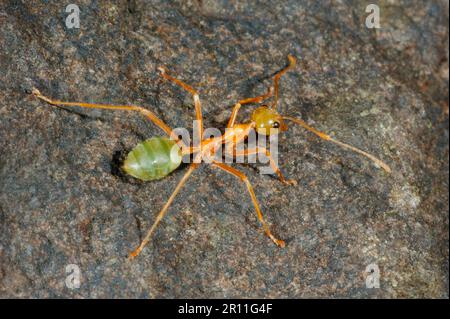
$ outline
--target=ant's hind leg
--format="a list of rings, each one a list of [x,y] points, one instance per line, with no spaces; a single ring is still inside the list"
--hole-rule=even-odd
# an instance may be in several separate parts
[[[275,238],[270,231],[270,230],[265,221],[261,211],[252,186],[245,174],[237,170],[232,167],[222,163],[214,161],[214,162],[211,164],[240,179],[245,183],[247,188],[250,195],[256,211],[258,219],[261,223],[267,236],[279,247],[285,247],[285,241]]]
[[[178,193],[186,182],[188,178],[191,174],[196,168],[198,164],[191,164],[188,170],[180,181],[176,187],[174,191],[162,209],[157,216],[156,219],[144,238],[138,248],[131,253],[128,258],[130,260],[139,255],[142,250],[149,241],[152,234],[166,213],[169,207]]]
[[[76,106],[86,108],[102,109],[113,110],[118,110],[135,111],[140,113],[145,116],[150,120],[157,126],[162,129],[165,133],[177,142],[183,150],[188,148],[179,138],[172,130],[170,127],[157,117],[154,113],[149,110],[142,107],[131,105],[119,105],[99,104],[79,102],[66,102],[52,99],[45,96],[40,93],[40,91],[33,87],[32,94],[38,98],[52,105],[57,106],[70,106],[68,107]]]

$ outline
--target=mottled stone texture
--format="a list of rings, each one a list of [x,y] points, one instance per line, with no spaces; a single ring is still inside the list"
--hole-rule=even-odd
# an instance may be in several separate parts
[[[73,297],[77,298],[118,297],[158,298],[191,297],[350,297],[355,298],[448,297],[448,212],[448,80],[448,1],[373,1],[380,6],[381,29],[367,29],[364,24],[366,14],[364,1],[181,1],[76,1],[81,11],[81,28],[69,30],[65,25],[65,1],[2,1],[0,5],[0,297]],[[137,113],[55,108],[27,94],[33,86],[58,99],[110,103],[132,103],[150,108],[173,127],[191,127],[194,114],[191,98],[183,91],[160,79],[155,68],[163,64],[201,92],[206,127],[224,127],[235,100],[264,93],[273,73],[286,65],[288,52],[299,58],[298,67],[281,80],[280,112],[301,118],[339,139],[373,153],[393,167],[392,175],[384,172],[365,159],[320,140],[294,125],[280,139],[280,164],[285,175],[298,181],[295,187],[284,186],[274,177],[258,174],[258,165],[235,165],[248,175],[274,233],[288,242],[285,249],[278,248],[263,234],[243,185],[233,177],[204,165],[194,174],[140,257],[129,263],[125,257],[135,248],[185,171],[186,165],[163,180],[144,183],[125,176],[117,168],[124,153],[143,139],[163,133]],[[67,264],[79,265],[82,277],[80,289],[70,290],[65,285]],[[381,271],[380,289],[366,289],[366,265],[376,263]],[[253,106],[245,107],[239,119],[245,120]]]

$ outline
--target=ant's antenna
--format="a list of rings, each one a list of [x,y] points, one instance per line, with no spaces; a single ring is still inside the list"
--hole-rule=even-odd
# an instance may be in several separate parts
[[[386,172],[391,173],[390,167],[385,163],[372,155],[357,148],[347,144],[334,139],[328,135],[310,126],[305,122],[303,120],[287,116],[283,116],[283,119],[289,120],[294,122],[315,134],[319,137],[323,139],[334,143],[344,148],[351,150],[364,156],[372,160],[378,166],[383,168]]]

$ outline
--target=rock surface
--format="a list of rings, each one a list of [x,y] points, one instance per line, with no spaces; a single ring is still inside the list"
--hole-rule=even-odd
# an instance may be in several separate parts
[[[77,1],[80,11],[80,29],[67,29],[65,6],[57,1],[6,1],[0,3],[0,297],[150,298],[215,297],[330,297],[375,298],[417,297],[448,298],[449,243],[448,166],[448,1],[380,1],[381,29],[367,29],[365,6],[359,1],[254,1],[244,4],[239,1]],[[164,179],[146,184],[123,175],[118,168],[122,155],[142,139],[163,134],[160,130],[137,114],[76,108],[69,110],[55,108],[27,94],[35,86],[44,94],[63,100],[142,105],[152,110],[173,127],[191,127],[194,113],[190,96],[159,78],[155,67],[163,65],[200,91],[206,127],[224,127],[235,100],[264,93],[273,73],[285,66],[288,52],[299,58],[298,67],[281,79],[280,112],[302,118],[319,129],[384,159],[394,170],[388,175],[365,159],[316,138],[295,125],[280,137],[280,165],[285,175],[298,181],[295,187],[284,186],[274,177],[258,174],[258,164],[234,165],[248,175],[273,232],[287,241],[286,249],[277,248],[264,236],[244,187],[238,180],[204,164],[192,176],[140,257],[129,263],[126,255],[135,248],[186,169],[182,168]],[[377,265],[380,271],[380,288],[366,288],[367,265]],[[70,289],[66,284],[70,263],[78,266],[81,273],[80,288]],[[253,107],[245,107],[239,117],[243,121]]]

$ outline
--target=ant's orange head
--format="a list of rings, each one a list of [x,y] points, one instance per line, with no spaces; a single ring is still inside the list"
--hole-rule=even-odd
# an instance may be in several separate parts
[[[251,120],[255,123],[255,127],[258,133],[264,135],[272,135],[277,134],[281,131],[286,131],[287,127],[283,120],[282,116],[275,110],[264,105],[259,107],[252,113]]]

